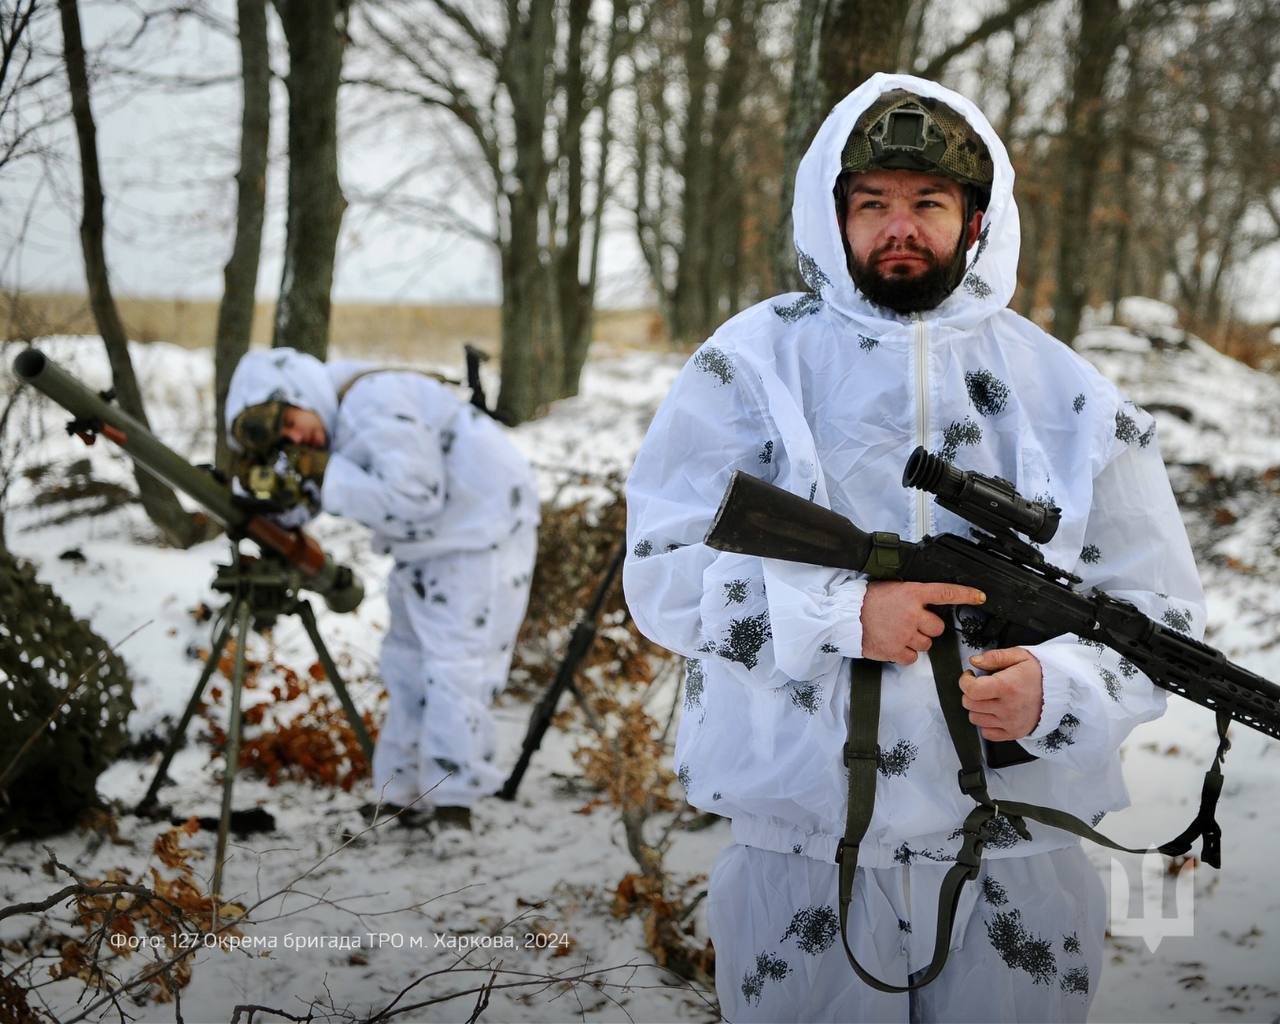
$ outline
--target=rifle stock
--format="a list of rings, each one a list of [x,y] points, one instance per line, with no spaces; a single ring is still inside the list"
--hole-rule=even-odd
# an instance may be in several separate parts
[[[863,570],[871,551],[871,537],[841,515],[741,471],[735,471],[704,542],[719,550],[852,570]]]

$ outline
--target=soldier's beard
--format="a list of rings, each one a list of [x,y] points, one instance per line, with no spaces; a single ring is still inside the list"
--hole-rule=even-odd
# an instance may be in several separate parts
[[[850,274],[856,286],[871,302],[899,313],[906,314],[933,309],[940,305],[959,283],[965,268],[965,253],[959,241],[944,263],[932,250],[914,243],[882,247],[870,254],[867,261],[861,261],[850,252],[848,261]],[[890,252],[907,253],[926,262],[925,270],[909,275],[884,274],[880,269],[880,258]]]

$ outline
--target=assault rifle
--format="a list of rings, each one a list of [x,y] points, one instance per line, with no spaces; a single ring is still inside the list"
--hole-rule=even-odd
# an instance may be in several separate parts
[[[1109,647],[1147,674],[1154,684],[1274,738],[1280,738],[1280,687],[1230,661],[1219,651],[1151,619],[1133,605],[1095,589],[1084,593],[1072,588],[1081,578],[1048,563],[1041,552],[1014,532],[1044,544],[1057,532],[1060,509],[1023,498],[1007,480],[960,470],[920,446],[909,456],[902,485],[934,493],[940,505],[976,525],[969,538],[946,534],[911,543],[892,533],[867,533],[841,515],[740,471],[735,472],[704,543],[719,550],[865,572],[876,579],[953,583],[978,588],[987,595],[981,611],[991,617],[986,633],[991,645],[1030,645],[1068,634]],[[1007,742],[989,763],[996,768],[1012,753]]]
[[[589,651],[597,633],[599,619],[609,591],[626,555],[626,544],[619,544],[587,607],[575,623],[566,651],[551,685],[547,688],[531,716],[517,763],[497,795],[504,800],[513,801],[534,753],[538,750],[563,694],[567,689],[581,705],[583,698],[574,681],[578,667]]]
[[[946,534],[911,543],[890,532],[867,533],[837,513],[741,472],[735,472],[704,543],[720,550],[864,572],[873,579],[953,583],[978,588],[987,595],[982,609],[989,617],[980,644],[1027,645],[1067,634],[1112,648],[1162,687],[1216,712],[1218,745],[1213,764],[1205,774],[1197,816],[1181,834],[1156,848],[1170,857],[1186,855],[1196,837],[1203,839],[1201,858],[1215,868],[1221,865],[1221,830],[1214,816],[1223,781],[1221,765],[1230,743],[1226,733],[1233,718],[1273,738],[1280,738],[1280,687],[1229,661],[1220,652],[1146,616],[1134,606],[1095,589],[1082,593],[1074,588],[1082,579],[1047,562],[1042,552],[1016,534],[1043,544],[1058,530],[1060,509],[1023,498],[1009,481],[958,469],[918,447],[907,462],[902,484],[935,494],[938,504],[975,525],[969,538]],[[1026,762],[1034,757],[1015,742],[987,744],[985,756],[963,706],[957,684],[961,670],[958,644],[949,623],[929,655],[939,703],[960,765],[958,788],[975,802],[957,833],[961,845],[940,884],[933,959],[905,985],[886,982],[859,964],[849,944],[847,924],[859,854],[876,806],[881,664],[864,659],[854,660],[844,760],[849,784],[844,837],[838,843],[840,934],[849,963],[862,981],[883,992],[907,992],[931,983],[944,968],[962,888],[980,876],[983,849],[997,838],[997,817],[1028,840],[1027,819],[1070,832],[1116,850],[1145,854],[1146,849],[1123,846],[1065,811],[1005,798],[994,800],[987,788],[985,770]]]

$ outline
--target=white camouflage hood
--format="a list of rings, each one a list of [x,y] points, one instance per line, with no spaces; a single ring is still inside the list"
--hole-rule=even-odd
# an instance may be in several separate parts
[[[247,407],[268,401],[279,400],[296,407],[311,410],[321,418],[328,438],[333,439],[338,407],[337,392],[326,364],[312,356],[289,348],[249,351],[239,361],[230,383],[225,409],[224,426],[230,446],[238,451],[240,446],[231,435],[231,426],[236,416]]]
[[[858,118],[882,93],[901,88],[942,101],[964,117],[987,144],[995,168],[991,198],[977,243],[969,249],[966,273],[960,286],[939,306],[920,315],[939,326],[970,329],[1007,306],[1015,289],[1020,237],[1019,220],[1012,193],[1014,174],[1006,149],[983,113],[970,100],[933,82],[908,75],[876,73],[832,109],[798,167],[793,210],[794,236],[801,271],[808,286],[831,306],[860,324],[865,334],[878,338],[911,318],[873,304],[856,288],[849,274],[831,192],[839,175],[842,150]]]

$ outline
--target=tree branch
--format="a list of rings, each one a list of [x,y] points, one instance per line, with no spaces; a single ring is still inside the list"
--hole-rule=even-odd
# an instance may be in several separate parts
[[[963,38],[947,47],[940,53],[934,56],[920,73],[920,77],[938,79],[950,61],[975,45],[998,33],[1012,28],[1019,19],[1045,3],[1045,0],[1011,0],[1004,10],[988,17]]]

